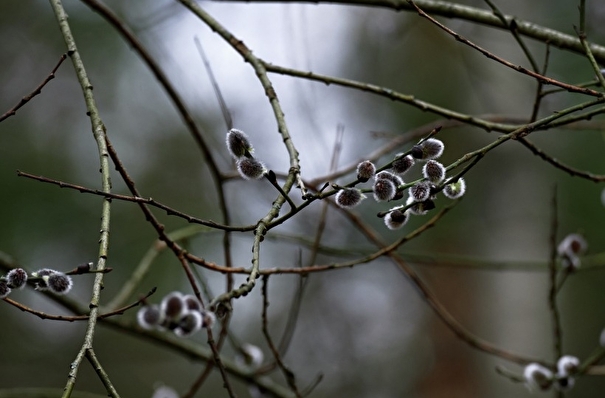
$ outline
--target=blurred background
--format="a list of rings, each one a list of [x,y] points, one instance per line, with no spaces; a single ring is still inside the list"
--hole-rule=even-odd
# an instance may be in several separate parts
[[[444,305],[468,330],[501,348],[548,361],[554,360],[547,271],[553,187],[558,191],[559,240],[572,231],[583,233],[593,257],[605,251],[603,185],[573,177],[548,165],[515,141],[493,150],[466,175],[468,194],[436,227],[399,249],[404,258],[431,257],[431,264],[414,265]],[[310,275],[291,348],[285,358],[302,388],[323,373],[323,379],[311,397],[529,397],[526,388],[495,373],[498,364],[518,373],[522,368],[468,347],[441,323],[400,271],[385,259],[347,269]],[[265,62],[381,85],[458,112],[527,118],[531,114],[536,82],[491,61],[459,43],[413,13],[355,6],[202,2],[202,6]],[[66,270],[97,258],[101,198],[18,177],[16,169],[100,190],[99,160],[79,85],[68,59],[42,93],[0,125],[0,250],[30,271],[44,267]],[[64,2],[108,135],[142,194],[199,218],[221,220],[209,168],[176,111],[149,70],[109,24],[79,1]],[[223,143],[227,129],[193,38],[200,39],[237,128],[244,130],[255,144],[256,156],[277,172],[288,172],[289,160],[264,92],[249,65],[227,44],[178,3],[170,1],[111,1],[105,3],[127,23],[178,89],[212,147],[214,157],[222,171],[235,170]],[[270,75],[300,155],[303,177],[310,180],[328,173],[338,124],[345,128],[339,167],[357,162],[395,137],[441,117],[370,94],[279,75]],[[45,321],[0,302],[0,387],[62,387],[84,336],[85,324]],[[0,2],[0,114],[11,108],[45,78],[66,49],[49,3],[30,1]],[[100,326],[95,337],[96,351],[119,392],[126,397],[148,397],[162,383],[183,394],[205,366],[171,351]],[[598,267],[569,277],[559,296],[565,353],[585,358],[596,348],[605,322],[605,273]],[[104,302],[109,302],[158,237],[134,204],[113,201],[109,265],[115,270],[105,277]],[[604,175],[604,135],[597,116],[589,129],[562,129],[532,134],[530,139],[555,158],[582,170]],[[311,237],[316,232],[322,205],[316,202],[301,215],[272,230],[262,248],[262,267],[292,267],[310,260],[309,249],[285,237]],[[579,20],[576,1],[535,0],[497,2],[503,12],[573,35]],[[249,182],[236,179],[226,184],[227,199],[234,225],[249,225],[265,215],[277,194],[265,181]],[[439,18],[454,30],[515,64],[530,65],[509,33],[462,21]],[[258,287],[248,297],[235,301],[231,329],[240,341],[257,345],[270,357],[261,329],[262,298]],[[140,288],[140,294],[157,285],[155,301],[172,290],[190,291],[178,261],[169,253],[160,254]],[[374,248],[339,212],[328,212],[324,245],[360,255]],[[269,326],[276,339],[281,335],[299,279],[289,275],[270,278]],[[442,131],[445,165],[494,140],[498,136],[470,126]],[[592,80],[594,73],[585,57],[552,48],[547,75],[571,83]],[[430,216],[416,217],[401,231],[388,231],[374,214],[388,207],[368,199],[354,211],[390,242],[427,221]],[[223,263],[222,233],[208,231],[187,242],[191,251],[207,260]],[[51,314],[69,314],[43,295],[28,289],[10,295],[15,300]],[[589,2],[588,38],[597,43],[605,42],[604,5]],[[582,377],[566,397],[602,397],[605,383],[601,377]],[[234,264],[249,266],[252,233],[233,234]],[[76,389],[104,395],[104,388],[87,362],[82,364]],[[577,95],[560,94],[544,100],[541,116],[584,100]],[[78,276],[71,296],[88,303],[93,276]],[[227,396],[218,373],[213,375],[197,396]],[[170,232],[187,226],[184,221],[154,210]],[[202,271],[216,295],[224,290],[224,277]],[[544,44],[525,40],[541,66],[544,58]],[[114,193],[129,193],[112,167]],[[316,261],[317,265],[342,260],[323,252]],[[247,386],[234,380],[239,396],[248,396]],[[484,9],[489,9],[483,1],[459,1]],[[408,145],[379,160],[382,165]],[[205,345],[204,332],[191,339]],[[353,175],[332,182],[348,183]],[[272,377],[285,385],[279,372]],[[134,319],[134,310],[123,315]]]

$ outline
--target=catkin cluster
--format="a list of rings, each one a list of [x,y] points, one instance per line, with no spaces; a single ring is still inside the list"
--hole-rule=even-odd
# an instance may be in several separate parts
[[[186,337],[191,335],[203,328],[211,328],[216,321],[216,317],[214,313],[203,308],[199,300],[193,295],[184,295],[179,292],[172,292],[165,296],[162,300],[160,304],[147,304],[140,309],[137,314],[138,325],[147,330],[167,330],[171,331],[180,337]]]
[[[226,142],[227,148],[231,155],[236,161],[237,169],[239,173],[244,179],[251,180],[260,179],[267,171],[267,170],[263,163],[252,156],[254,149],[250,142],[249,138],[243,131],[233,128],[226,134]]]
[[[48,291],[54,294],[61,295],[67,294],[71,289],[73,285],[71,277],[61,272],[48,268],[44,268],[34,272],[29,275],[23,268],[15,268],[8,272],[5,276],[0,278],[0,299],[9,296],[13,290],[22,289],[28,282],[35,287],[35,290],[42,291]]]
[[[550,389],[554,386],[558,390],[562,391],[571,389],[575,383],[575,376],[579,369],[580,361],[576,356],[566,355],[560,358],[557,362],[557,372],[555,373],[541,364],[535,363],[528,364],[524,369],[524,377],[527,388],[531,391],[546,391]]]
[[[371,192],[374,199],[378,202],[398,201],[404,198],[405,194],[404,190],[405,184],[403,177],[417,162],[421,162],[423,178],[408,188],[408,196],[405,204],[390,209],[384,217],[385,226],[393,230],[401,228],[407,223],[410,214],[417,215],[423,215],[435,208],[434,200],[438,192],[451,199],[460,198],[466,192],[466,185],[463,178],[447,178],[445,167],[437,160],[442,154],[444,150],[444,145],[442,141],[434,138],[427,138],[416,145],[407,152],[396,155],[389,168],[378,172],[376,166],[369,160],[362,161],[357,167],[357,180],[362,183],[373,179]],[[339,190],[335,197],[336,203],[343,208],[351,208],[356,206],[366,197],[359,188],[347,187]]]

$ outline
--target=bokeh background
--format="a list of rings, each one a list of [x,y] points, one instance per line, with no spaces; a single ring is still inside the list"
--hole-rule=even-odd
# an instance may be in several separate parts
[[[546,164],[514,141],[495,149],[467,175],[468,194],[434,229],[400,249],[404,257],[431,256],[433,265],[415,265],[440,300],[472,332],[498,346],[533,357],[553,360],[546,263],[553,187],[558,191],[559,238],[574,231],[584,233],[595,261],[604,249],[605,209],[600,197],[604,186],[570,176]],[[458,339],[437,319],[403,275],[387,260],[310,276],[292,345],[285,359],[303,387],[319,374],[325,376],[311,397],[528,397],[527,389],[495,373],[498,364],[520,373],[522,368],[472,349]],[[459,112],[529,117],[534,98],[536,82],[493,62],[452,39],[413,13],[355,6],[205,2],[200,4],[264,60],[280,65],[382,85]],[[65,270],[96,258],[101,198],[17,177],[16,169],[100,189],[99,161],[80,89],[70,62],[66,61],[40,95],[0,125],[0,250],[31,271],[45,266]],[[203,219],[220,219],[213,183],[204,160],[169,100],[145,65],[105,21],[80,2],[68,0],[64,3],[108,134],[142,194]],[[251,135],[258,157],[276,172],[288,172],[289,162],[268,102],[251,68],[223,41],[175,1],[106,1],[107,5],[125,20],[176,86],[206,137],[222,170],[235,169],[224,146],[225,124],[193,39],[201,40],[236,126]],[[280,100],[307,180],[327,173],[338,124],[345,126],[340,166],[356,162],[393,137],[440,118],[405,105],[357,91],[270,74]],[[0,388],[64,386],[69,367],[83,340],[85,324],[46,322],[0,302]],[[0,3],[0,113],[10,108],[42,81],[66,49],[49,3],[29,0]],[[123,397],[147,397],[162,383],[184,393],[204,366],[168,350],[100,326],[95,338],[96,352]],[[564,352],[584,358],[596,348],[605,320],[605,273],[598,267],[572,275],[560,295]],[[154,242],[155,233],[134,204],[114,201],[112,207],[111,246],[103,298],[108,302]],[[539,132],[529,137],[549,154],[577,168],[603,174],[605,141],[596,117],[592,129]],[[290,266],[309,259],[308,247],[284,240],[285,236],[311,237],[316,229],[322,206],[318,203],[271,233],[263,247],[263,267]],[[497,2],[503,12],[570,34],[579,20],[576,1],[516,1]],[[266,213],[277,193],[265,183],[234,180],[226,186],[234,225],[252,224]],[[509,33],[457,20],[441,19],[451,28],[514,63],[529,65]],[[240,341],[256,344],[269,354],[261,333],[261,297],[259,289],[235,303],[231,329]],[[139,292],[158,286],[158,297],[173,290],[188,290],[178,260],[166,253],[159,255]],[[338,212],[329,211],[324,245],[357,254],[373,248]],[[298,280],[293,276],[271,277],[269,319],[275,337],[282,332]],[[443,131],[446,164],[498,137],[470,126]],[[585,57],[552,48],[549,75],[567,82],[588,81],[595,75]],[[190,249],[208,260],[222,263],[221,233],[206,232],[189,241]],[[416,218],[401,232],[389,232],[374,215],[385,208],[367,200],[354,211],[391,241],[429,218]],[[68,313],[37,292],[25,289],[10,296],[36,309],[59,314]],[[592,42],[603,43],[605,6],[589,1],[588,34]],[[602,377],[583,377],[566,397],[602,397],[605,386]],[[233,235],[234,262],[245,267],[250,263],[251,233]],[[80,369],[77,389],[103,395],[104,388],[86,362]],[[545,99],[542,116],[580,101],[578,95],[563,94]],[[89,299],[93,276],[80,276],[71,295],[85,303]],[[216,373],[198,396],[227,396]],[[184,222],[155,211],[170,232],[186,226]],[[214,292],[224,290],[224,277],[205,273]],[[526,40],[541,65],[545,45]],[[114,193],[128,193],[117,174],[113,173]],[[234,382],[241,397],[248,394],[246,385]],[[317,263],[335,261],[328,253],[319,255]],[[460,1],[464,4],[487,8],[483,1]],[[460,267],[451,262],[473,263],[475,267]],[[204,344],[202,333],[192,339]]]

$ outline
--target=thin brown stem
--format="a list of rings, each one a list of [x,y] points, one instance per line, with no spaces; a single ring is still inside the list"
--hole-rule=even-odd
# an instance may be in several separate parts
[[[296,384],[296,379],[294,373],[284,363],[279,351],[275,345],[268,329],[268,322],[267,309],[269,305],[268,291],[268,284],[269,276],[265,275],[263,278],[262,295],[263,299],[262,322],[262,331],[266,341],[273,355],[277,365],[283,373],[287,383],[294,393],[297,398],[301,398],[301,395]]]
[[[550,231],[549,248],[550,249],[548,266],[549,270],[549,306],[551,314],[553,333],[555,360],[562,356],[562,333],[559,310],[557,303],[557,269],[556,265],[557,257],[557,240],[558,218],[558,214],[557,191],[555,186],[552,194],[551,205],[552,211]]]
[[[425,18],[450,35],[460,42],[470,47],[479,52],[488,58],[516,71],[529,76],[545,84],[553,85],[564,89],[570,92],[575,92],[596,97],[602,97],[603,93],[590,89],[576,86],[553,79],[527,69],[521,66],[512,63],[504,59],[479,46],[447,27],[426,13],[411,0],[407,0],[409,4],[413,6],[421,17]]]
[[[84,315],[68,316],[48,314],[44,312],[35,310],[27,306],[9,298],[5,298],[4,301],[25,312],[33,314],[42,319],[49,320],[73,322],[76,321],[84,321],[89,319],[90,315]],[[155,287],[143,297],[135,302],[131,304],[109,312],[100,314],[96,317],[99,319],[107,318],[118,315],[123,315],[126,311],[139,305],[145,302],[147,298],[154,294],[156,291]]]
[[[42,83],[37,86],[31,93],[21,98],[21,99],[16,105],[1,116],[0,117],[0,122],[1,122],[10,117],[15,115],[18,110],[30,101],[37,95],[41,94],[42,90],[51,80],[55,78],[55,74],[61,65],[65,60],[69,54],[62,54],[56,66],[52,70],[48,76],[44,79]]]

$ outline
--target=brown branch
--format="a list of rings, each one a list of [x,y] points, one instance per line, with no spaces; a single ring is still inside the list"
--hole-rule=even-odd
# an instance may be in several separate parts
[[[296,181],[304,199],[307,195],[300,173],[299,153],[294,144],[285,120],[285,116],[275,90],[271,81],[268,77],[266,69],[262,60],[255,56],[251,50],[245,43],[234,35],[209,14],[197,3],[191,0],[177,0],[195,15],[209,28],[217,34],[237,52],[253,69],[260,83],[271,106],[277,124],[278,130],[289,156],[290,162],[290,168],[283,189],[288,194]],[[270,221],[275,218],[283,202],[279,197],[274,204],[273,208],[265,218],[266,220]]]
[[[138,203],[146,204],[160,209],[166,211],[167,215],[182,218],[190,223],[203,225],[209,227],[226,231],[251,231],[255,229],[255,225],[236,227],[220,224],[210,220],[205,220],[194,217],[163,204],[151,198],[147,198],[110,193],[95,189],[86,188],[86,187],[57,180],[17,170],[17,176],[29,178],[38,181],[53,184],[62,188],[66,188],[76,190],[82,193],[86,193],[101,196],[106,198]]]
[[[181,396],[181,398],[193,398],[197,392],[210,375],[214,367],[213,361],[207,361],[202,372],[200,374],[190,387],[188,391]]]
[[[165,242],[168,248],[170,248],[181,262],[182,267],[188,278],[197,298],[202,302],[202,298],[187,260],[190,258],[182,247],[168,237],[165,231],[164,225],[159,222],[150,210],[147,205],[143,203],[138,204],[144,214],[146,219],[154,228],[159,235],[159,239]],[[133,195],[137,197],[141,196],[135,186],[135,184],[127,172],[107,136],[105,136],[108,153],[120,175]],[[231,398],[235,398],[236,396],[227,377],[227,374],[221,361],[220,354],[214,341],[211,328],[207,328],[208,343],[212,351],[215,364],[216,364],[223,379],[224,386]],[[194,258],[205,263],[203,259]],[[231,269],[229,266],[225,268]]]
[[[162,70],[142,44],[130,30],[110,8],[95,0],[80,0],[95,11],[107,21],[128,43],[138,54],[154,75],[173,103],[198,146],[204,155],[214,180],[217,190],[221,193],[221,174],[212,155],[212,151],[204,138],[203,133],[194,121],[193,117],[187,108],[183,100]]]
[[[544,151],[537,147],[530,141],[523,137],[517,140],[524,145],[528,149],[533,153],[552,165],[557,168],[561,170],[566,172],[572,176],[576,176],[582,178],[595,182],[601,182],[605,181],[605,175],[599,175],[588,172],[581,170],[568,166],[556,159],[548,155]]]
[[[78,321],[84,321],[89,319],[89,315],[84,315],[68,316],[48,314],[44,312],[35,310],[27,306],[9,298],[3,298],[4,301],[25,312],[27,312],[37,316],[42,319],[71,322]],[[154,294],[157,288],[155,287],[142,298],[131,304],[107,313],[97,315],[97,319],[103,319],[118,315],[123,315],[128,310],[145,302],[147,298]]]
[[[261,293],[263,298],[262,321],[262,332],[278,366],[284,375],[289,386],[295,394],[297,398],[301,398],[301,395],[296,384],[296,379],[294,374],[284,363],[278,350],[273,341],[268,329],[268,324],[267,309],[269,305],[268,292],[268,275],[264,275],[263,278],[262,292]]]
[[[22,98],[16,105],[1,116],[0,117],[0,122],[16,114],[17,110],[18,110],[26,104],[36,96],[40,94],[45,85],[55,78],[55,74],[61,65],[67,57],[68,53],[64,53],[60,58],[58,62],[47,77],[43,81],[34,91]]]
[[[474,348],[489,354],[520,364],[526,364],[532,362],[545,363],[536,359],[523,356],[496,346],[475,336],[463,327],[449,312],[440,302],[428,286],[410,265],[396,252],[391,251],[386,254],[416,288],[420,294],[437,316],[459,339]],[[347,218],[365,235],[367,239],[383,250],[387,246],[370,227],[363,223],[359,217],[351,212],[346,212]]]
[[[530,118],[530,122],[533,122],[538,119],[538,115],[542,101],[545,97],[543,88],[544,84],[538,80],[538,85],[537,85],[535,97],[532,109],[531,117]],[[550,58],[550,44],[546,42],[546,48],[544,58],[544,62],[541,74],[545,75],[548,67],[548,63]]]
[[[543,83],[560,87],[570,92],[580,93],[596,97],[603,97],[604,93],[586,88],[576,86],[558,81],[558,80],[547,77],[510,62],[505,59],[498,56],[479,46],[442,24],[419,8],[413,0],[407,0],[408,3],[414,7],[420,16],[425,18],[453,37],[458,41],[471,47],[490,59],[519,72],[534,78]]]
[[[549,243],[549,249],[550,249],[548,266],[549,270],[549,293],[548,298],[552,321],[555,361],[562,356],[562,331],[559,310],[557,304],[557,269],[556,265],[557,257],[557,247],[558,211],[557,194],[556,185],[553,189],[551,204],[552,210]]]
[[[508,30],[508,25],[502,23],[501,19],[488,10],[448,1],[430,0],[418,0],[414,2],[427,12],[448,18],[463,20],[481,25]],[[506,20],[514,20],[516,24],[516,30],[522,35],[544,43],[548,42],[555,47],[584,55],[584,50],[578,38],[547,27],[542,26],[532,22],[522,20],[509,15],[504,15]],[[349,6],[358,6],[387,8],[396,11],[411,11],[415,9],[405,0],[299,0],[295,1],[277,0],[217,0],[225,3],[242,2],[255,4],[270,3],[285,3],[338,4]],[[605,63],[605,47],[591,42],[590,47],[599,62]]]
[[[81,0],[86,4],[105,18],[139,55],[152,72],[173,103],[193,138],[203,154],[210,169],[218,199],[218,205],[223,217],[224,226],[228,226],[230,222],[230,214],[227,206],[223,184],[225,179],[214,159],[211,149],[204,138],[203,131],[198,127],[180,95],[159,66],[129,28],[125,25],[113,11],[101,3],[95,0]],[[212,264],[196,256],[189,255],[183,256],[183,249],[170,240],[164,232],[163,227],[154,217],[144,204],[140,204],[141,208],[158,233],[160,237],[177,256],[181,262],[194,290],[198,290],[185,259],[212,269]],[[225,259],[226,268],[230,268],[232,264],[230,233],[232,229],[228,228],[218,228],[224,230],[223,243],[223,251]],[[227,290],[231,290],[233,282],[230,275],[227,275]],[[225,338],[222,330],[219,340],[219,347]],[[211,71],[208,67],[210,79],[214,81]],[[212,225],[201,223],[214,228],[220,224]],[[219,102],[222,108],[221,96],[219,95]],[[213,352],[217,352],[216,347],[212,347]],[[202,300],[198,292],[198,299]],[[220,373],[225,374],[222,368]],[[179,212],[181,216],[187,216]]]

